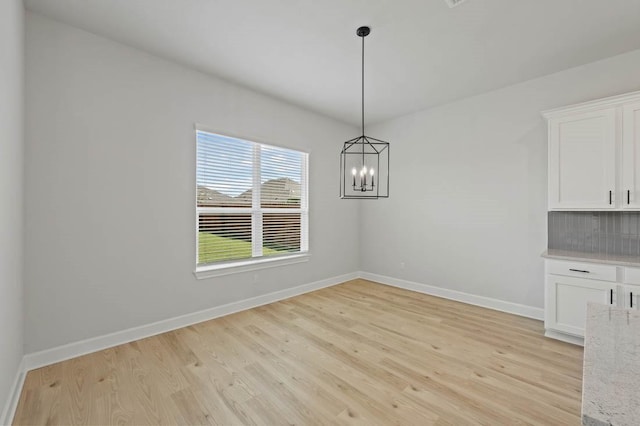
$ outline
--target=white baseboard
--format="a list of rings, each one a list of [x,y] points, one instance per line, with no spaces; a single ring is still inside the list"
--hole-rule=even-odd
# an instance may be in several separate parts
[[[366,272],[359,272],[360,278],[392,286],[448,299],[517,315],[540,320],[544,320],[544,309],[519,304],[457,291],[449,289],[380,275]]]
[[[23,386],[26,374],[24,363],[25,363],[24,357],[23,357],[18,367],[18,369],[7,400],[3,409],[0,415],[0,425],[10,425],[15,415],[20,396]]]
[[[223,305],[133,328],[96,337],[25,355],[23,361],[23,371],[27,371],[129,342],[163,333],[212,319],[249,309],[289,298],[295,296],[335,285],[357,278],[359,274],[355,272],[318,281]]]
[[[545,337],[551,338],[575,345],[584,346],[584,338],[563,333],[550,330],[545,330]]]

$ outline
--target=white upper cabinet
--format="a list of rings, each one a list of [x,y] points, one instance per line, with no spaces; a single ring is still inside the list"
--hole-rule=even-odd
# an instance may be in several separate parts
[[[549,145],[548,206],[549,210],[640,210],[640,127],[640,92],[627,94],[548,111],[542,114],[548,119]]]
[[[553,209],[614,209],[614,202],[616,175],[616,133],[615,129],[616,109],[610,108],[598,111],[573,115],[549,120],[549,207]]]
[[[640,209],[640,122],[640,102],[628,104],[622,107],[623,114],[622,161],[622,206],[626,209]]]

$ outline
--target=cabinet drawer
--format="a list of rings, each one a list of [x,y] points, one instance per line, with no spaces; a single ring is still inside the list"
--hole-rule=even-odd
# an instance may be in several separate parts
[[[547,260],[547,272],[551,274],[601,280],[610,281],[617,281],[617,267],[613,265],[607,265],[588,263],[565,261]]]
[[[630,268],[626,267],[625,269],[624,267],[624,283],[640,285],[640,268]]]

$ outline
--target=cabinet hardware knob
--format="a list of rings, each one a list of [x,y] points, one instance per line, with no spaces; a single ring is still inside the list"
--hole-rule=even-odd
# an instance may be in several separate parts
[[[590,271],[586,270],[573,269],[571,268],[568,270],[574,272],[586,273],[590,273]]]
[[[630,202],[630,190],[627,190],[627,203],[629,206]]]
[[[609,194],[609,203],[611,206],[612,202],[612,192],[610,189]]]
[[[613,289],[610,289],[610,304],[613,305]]]

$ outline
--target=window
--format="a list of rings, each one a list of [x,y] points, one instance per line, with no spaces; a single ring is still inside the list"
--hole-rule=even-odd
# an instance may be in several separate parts
[[[196,206],[197,216],[197,270],[208,270],[262,263],[273,260],[293,257],[308,251],[308,220],[307,175],[308,154],[301,152],[197,130]]]

